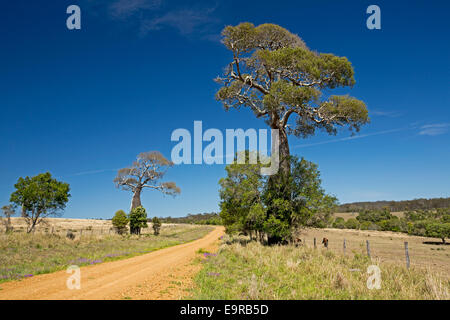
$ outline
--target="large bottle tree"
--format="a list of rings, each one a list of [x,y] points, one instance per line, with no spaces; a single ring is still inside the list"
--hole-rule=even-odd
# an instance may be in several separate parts
[[[137,160],[133,162],[132,166],[125,168],[119,170],[114,182],[118,188],[131,191],[133,194],[131,205],[130,212],[134,209],[141,206],[141,193],[144,188],[148,188],[161,191],[162,193],[175,196],[181,192],[180,189],[175,182],[162,182],[161,180],[164,176],[168,168],[173,167],[173,162],[167,159],[158,151],[142,152],[137,156]]]
[[[225,69],[224,75],[215,79],[222,85],[215,98],[222,102],[225,109],[247,107],[251,109],[258,118],[263,118],[271,128],[279,130],[280,144],[280,166],[283,173],[290,174],[288,134],[304,138],[315,134],[316,130],[323,130],[330,134],[336,134],[339,127],[347,127],[352,130],[359,131],[360,127],[369,121],[367,108],[362,101],[347,95],[325,95],[323,91],[343,87],[350,87],[355,84],[354,73],[351,63],[346,58],[327,53],[318,53],[309,49],[300,37],[275,24],[263,24],[256,27],[250,23],[242,23],[236,26],[226,26],[222,32],[223,43],[231,52],[233,57]]]

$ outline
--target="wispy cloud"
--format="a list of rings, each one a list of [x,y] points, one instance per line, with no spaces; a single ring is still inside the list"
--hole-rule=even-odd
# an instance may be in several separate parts
[[[419,135],[422,135],[435,136],[447,133],[450,126],[450,123],[443,123],[439,124],[434,124],[421,126],[420,129]]]
[[[205,34],[205,30],[208,30],[208,25],[214,24],[219,21],[211,15],[214,11],[215,7],[212,8],[196,9],[182,9],[168,12],[160,16],[145,20],[141,25],[141,34],[144,35],[151,31],[159,30],[168,27],[176,29],[181,35],[189,35],[194,33],[200,33]]]
[[[300,148],[313,146],[326,144],[339,142],[353,140],[360,139],[373,136],[389,134],[391,133],[409,130],[414,129],[414,127],[405,127],[403,128],[398,128],[386,130],[375,132],[347,137],[342,138],[323,141],[314,143],[299,145],[294,146],[294,148]]]
[[[107,172],[119,171],[118,170],[120,169],[99,169],[101,170],[96,170],[84,171],[76,173],[65,175],[65,177],[69,177],[80,176],[96,174]]]
[[[174,6],[167,0],[82,0],[88,8],[89,13],[96,16],[101,15],[105,15],[110,19],[125,25],[136,29],[136,33],[141,36],[145,36],[151,32],[155,32],[167,28],[173,29],[183,36],[189,36],[194,35],[198,38],[216,42],[220,42],[220,20],[215,14],[218,4],[214,1],[206,2],[209,4],[196,4],[189,6],[181,4]]]
[[[108,8],[108,12],[111,17],[121,19],[128,18],[133,15],[141,11],[150,10],[154,10],[160,7],[162,3],[162,0],[116,0],[110,4]]]
[[[384,117],[387,117],[394,118],[398,117],[402,115],[400,112],[396,111],[390,111],[374,110],[370,110],[369,113],[369,115]]]

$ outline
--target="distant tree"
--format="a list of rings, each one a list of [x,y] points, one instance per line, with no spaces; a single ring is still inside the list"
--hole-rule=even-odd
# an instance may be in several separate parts
[[[13,228],[10,217],[14,215],[15,213],[15,211],[12,205],[6,205],[1,208],[1,209],[3,213],[4,219],[1,219],[5,227],[5,232],[7,233],[12,231],[13,229]]]
[[[141,228],[146,228],[148,227],[147,220],[147,214],[145,209],[141,206],[134,208],[130,213],[128,219],[129,217],[130,229],[130,233],[140,235],[141,233]]]
[[[43,218],[53,215],[58,216],[65,207],[69,199],[70,195],[69,193],[70,189],[69,184],[57,181],[58,180],[52,178],[51,174],[48,172],[32,177],[19,178],[18,182],[14,186],[17,190],[11,194],[10,201],[13,205],[22,207],[22,214],[28,224],[27,231],[28,233],[32,232],[37,224],[41,222]]]
[[[123,210],[118,210],[112,219],[112,223],[118,234],[124,234],[127,230],[127,226],[129,222],[129,220],[126,214]]]
[[[354,218],[352,218],[348,219],[345,223],[345,228],[350,229],[359,229],[360,224],[358,220]]]
[[[140,196],[143,189],[148,188],[161,191],[163,194],[176,195],[180,193],[180,188],[176,186],[175,182],[159,182],[164,176],[168,168],[172,167],[174,163],[166,159],[159,151],[151,151],[138,154],[137,160],[136,160],[131,167],[125,168],[119,170],[117,176],[114,180],[116,187],[132,191],[133,195],[130,211],[142,205],[141,204]]]
[[[337,217],[333,223],[332,226],[333,228],[344,229],[346,227],[345,222],[345,220],[341,217]]]
[[[155,216],[152,220],[152,226],[154,231],[154,235],[159,235],[162,223],[161,225],[161,223],[160,219],[156,217]]]
[[[450,223],[427,223],[425,227],[426,230],[425,234],[427,237],[440,238],[444,244],[446,243],[445,239],[450,237]]]

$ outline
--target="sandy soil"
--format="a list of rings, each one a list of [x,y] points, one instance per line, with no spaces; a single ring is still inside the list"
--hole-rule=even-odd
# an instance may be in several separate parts
[[[184,244],[171,247],[128,259],[88,266],[81,268],[81,289],[67,289],[66,281],[71,275],[63,271],[41,275],[21,280],[4,283],[0,285],[0,300],[11,299],[29,300],[82,299],[178,299],[186,295],[192,284],[192,278],[201,266],[192,263],[195,258],[201,256],[196,252],[200,249],[211,251],[217,250],[218,238],[225,233],[223,227],[217,227],[203,238]]]

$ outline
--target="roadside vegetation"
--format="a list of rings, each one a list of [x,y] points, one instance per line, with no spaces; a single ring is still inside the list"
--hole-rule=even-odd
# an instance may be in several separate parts
[[[195,279],[196,286],[189,298],[198,299],[305,299],[439,299],[450,299],[450,281],[433,273],[414,268],[408,269],[397,264],[371,262],[363,252],[355,251],[352,256],[345,257],[330,250],[309,247],[288,245],[265,246],[257,242],[242,238],[230,238],[226,236],[217,254],[208,254],[203,261],[204,267]],[[381,271],[381,289],[368,289],[367,283],[371,274],[367,273],[368,265],[377,264]]]
[[[211,231],[213,227],[205,226],[181,225],[162,225],[158,236],[151,234],[139,235],[132,235],[128,234],[123,236],[118,234],[99,236],[88,236],[78,237],[73,240],[65,236],[54,234],[46,234],[4,233],[0,234],[0,282],[25,278],[39,274],[48,273],[64,269],[71,265],[82,266],[131,257],[143,254],[167,247],[199,239]]]

